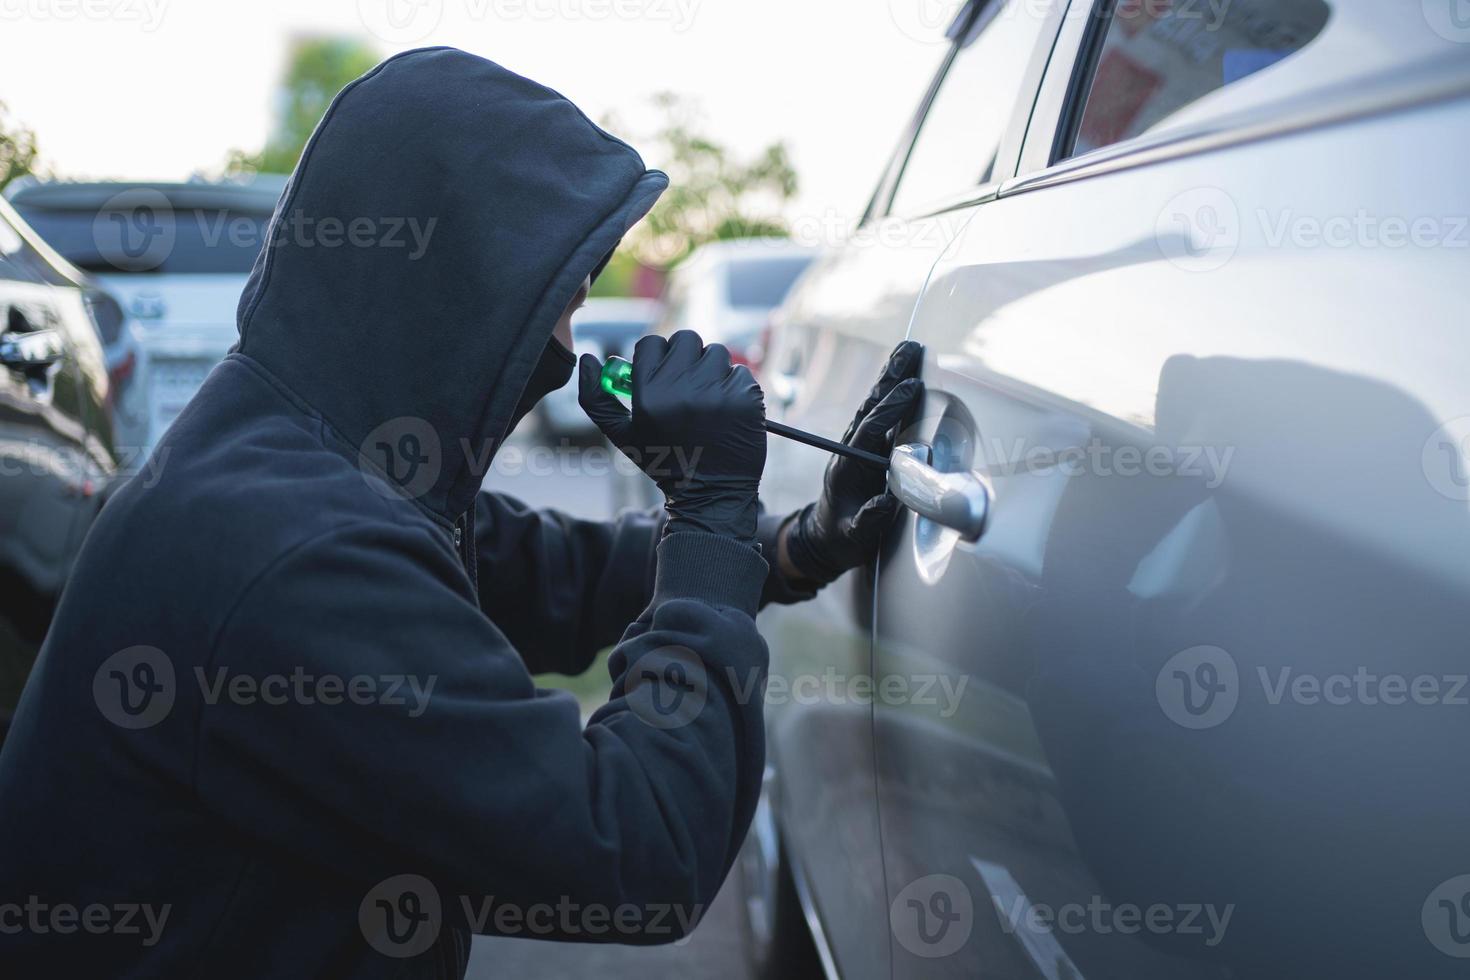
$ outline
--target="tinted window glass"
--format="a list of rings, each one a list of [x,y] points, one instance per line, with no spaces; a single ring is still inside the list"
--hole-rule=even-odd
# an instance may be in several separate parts
[[[130,251],[111,241],[101,242],[93,226],[99,215],[90,211],[19,208],[29,224],[62,256],[83,270],[102,273],[135,272],[170,274],[244,274],[250,271],[266,237],[269,215],[218,210],[187,210],[145,215],[154,227],[125,229],[127,240],[137,244],[137,263],[130,262]],[[152,244],[157,234],[172,234],[173,238],[166,251],[160,253]],[[103,217],[121,220],[126,216],[112,213]]]
[[[903,216],[924,213],[929,206],[1004,175],[994,174],[997,153],[1021,93],[1025,70],[1044,26],[1046,5],[1030,0],[992,2],[960,44],[921,125],[902,173],[891,210]]]
[[[0,279],[59,285],[69,285],[68,281],[28,244],[19,232],[4,216],[0,214]]]
[[[809,263],[808,257],[788,257],[734,262],[728,268],[728,294],[730,305],[739,308],[773,308],[780,305],[792,285]]]
[[[1213,92],[1286,59],[1317,37],[1328,22],[1329,8],[1322,0],[1235,0],[1223,5],[1191,0],[1119,0],[1107,32],[1077,134],[1074,155],[1136,137],[1165,122],[1173,113]]]

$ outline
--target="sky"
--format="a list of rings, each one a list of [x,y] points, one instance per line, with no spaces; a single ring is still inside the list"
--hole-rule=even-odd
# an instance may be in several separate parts
[[[709,133],[743,159],[775,140],[787,141],[802,184],[790,218],[842,221],[857,217],[943,54],[942,33],[960,0],[296,0],[0,0],[0,96],[15,119],[36,131],[45,163],[65,177],[179,180],[199,171],[216,173],[231,148],[258,149],[265,141],[287,44],[294,35],[360,36],[385,56],[414,47],[447,43],[481,55],[559,90],[597,120],[610,110],[630,127],[648,125],[647,96],[665,89],[698,98]]]

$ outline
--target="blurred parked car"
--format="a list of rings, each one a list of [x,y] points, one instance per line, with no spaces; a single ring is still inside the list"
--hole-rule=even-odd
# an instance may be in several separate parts
[[[0,740],[5,731],[77,551],[118,471],[110,418],[109,379],[99,336],[116,327],[120,315],[115,302],[91,285],[41,241],[4,201],[0,201]]]
[[[252,265],[263,244],[269,219],[284,187],[285,177],[261,176],[245,182],[128,183],[27,182],[6,192],[17,211],[69,262],[88,273],[119,299],[136,326],[143,352],[139,403],[122,406],[120,440],[146,454],[236,340],[236,305]],[[124,356],[109,345],[109,358],[115,361]]]
[[[874,194],[862,235],[820,260],[784,306],[765,368],[771,414],[815,433],[840,434],[892,347],[907,336],[925,345],[923,410],[899,439],[892,484],[906,505],[876,562],[803,604],[761,612],[770,651],[767,788],[741,859],[751,943],[768,974],[859,979],[971,977],[1214,980],[1463,976],[1470,952],[1470,871],[1466,625],[1470,601],[1470,337],[1468,328],[1470,64],[1469,30],[1446,5],[1404,0],[1236,0],[1201,18],[1202,3],[994,0],[965,6],[938,74]],[[827,458],[773,438],[761,492],[778,514],[810,500]]]
[[[772,311],[780,306],[795,281],[812,262],[817,250],[783,239],[755,238],[713,242],[698,248],[673,271],[665,293],[665,310],[656,331],[664,336],[685,328],[697,332],[706,343],[724,343],[735,362],[759,368],[764,334]]]
[[[637,339],[652,329],[661,312],[661,304],[653,300],[630,298],[593,298],[573,315],[572,328],[576,356],[589,353],[603,360],[614,355],[628,358]],[[537,405],[536,414],[542,434],[550,439],[591,436],[598,431],[579,406],[576,376],[567,385],[546,397]]]

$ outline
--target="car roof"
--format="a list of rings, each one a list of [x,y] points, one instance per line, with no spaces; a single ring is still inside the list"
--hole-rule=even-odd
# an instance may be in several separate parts
[[[65,211],[99,211],[119,193],[137,190],[155,192],[165,197],[172,207],[181,210],[206,209],[272,212],[284,189],[287,179],[285,175],[267,174],[257,176],[247,181],[198,181],[176,182],[109,181],[85,182],[59,181],[32,181],[14,188],[6,195],[12,204],[21,209]]]
[[[638,298],[601,297],[589,299],[573,316],[573,323],[637,322],[650,322],[657,319],[662,309],[662,304],[657,300]]]

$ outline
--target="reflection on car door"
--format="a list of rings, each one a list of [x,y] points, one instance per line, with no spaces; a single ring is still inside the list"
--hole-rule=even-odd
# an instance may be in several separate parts
[[[977,212],[935,270],[915,317],[913,337],[925,344],[926,410],[906,440],[931,444],[938,469],[985,474],[995,489],[989,529],[977,544],[910,514],[885,547],[878,590],[876,675],[907,684],[874,708],[885,866],[894,907],[894,977],[1450,976],[1469,952],[1463,831],[1470,787],[1461,777],[1470,716],[1442,700],[1464,672],[1464,610],[1470,607],[1467,387],[1463,297],[1465,252],[1450,245],[1458,219],[1430,222],[1416,245],[1386,237],[1426,215],[1470,215],[1455,137],[1470,121],[1470,80],[1461,54],[1376,87],[1370,80],[1277,107],[1255,90],[1256,114],[1165,142],[1124,124],[1093,126],[1092,139],[1138,138],[1015,180]],[[1320,38],[1271,62],[1284,68],[1393,31],[1387,9],[1337,3]],[[1065,99],[1047,101],[1052,82],[1077,99],[1071,60],[1054,56],[1022,159],[1038,148],[1043,166],[1070,156]],[[1216,40],[1245,37],[1270,20],[1253,4],[1236,4]],[[1397,697],[1383,678],[1434,680],[1439,701]],[[1364,214],[1381,223],[1334,246],[1319,231]],[[1293,10],[1321,28],[1305,4],[1274,5],[1276,23]],[[1184,34],[1161,4],[1159,38]],[[1364,696],[1356,678],[1381,679]]]

